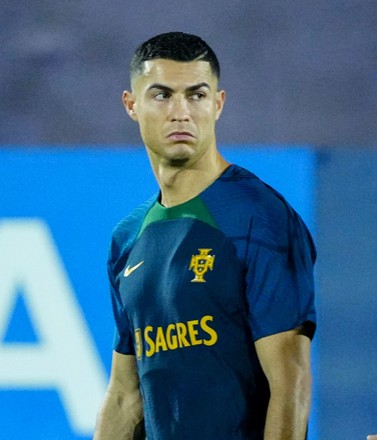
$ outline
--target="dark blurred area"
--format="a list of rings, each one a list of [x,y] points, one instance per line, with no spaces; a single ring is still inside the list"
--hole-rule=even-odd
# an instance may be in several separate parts
[[[156,33],[178,30],[199,34],[213,46],[222,64],[222,86],[228,91],[228,102],[218,128],[219,143],[270,144],[303,144],[337,146],[377,146],[377,65],[377,3],[370,0],[342,0],[308,2],[296,1],[224,1],[196,0],[188,2],[158,1],[91,1],[3,0],[1,5],[0,112],[0,144],[140,144],[137,126],[125,116],[120,99],[122,90],[128,87],[128,64],[136,46]]]

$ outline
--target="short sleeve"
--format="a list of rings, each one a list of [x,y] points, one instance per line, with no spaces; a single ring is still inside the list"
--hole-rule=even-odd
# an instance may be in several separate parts
[[[119,280],[122,276],[122,272],[126,263],[129,253],[138,234],[144,219],[147,213],[156,202],[158,193],[149,200],[137,208],[126,217],[119,222],[113,231],[111,244],[108,261],[108,273],[110,285],[110,289],[115,325],[114,350],[122,354],[135,354],[132,328],[122,301],[121,295],[119,291]]]
[[[115,323],[114,342],[113,347],[116,352],[123,354],[135,354],[134,349],[133,340],[128,318],[123,306],[119,292],[118,285],[114,268],[114,263],[113,250],[114,246],[112,246],[108,262],[108,273],[110,285],[110,291]]]
[[[304,333],[311,338],[314,336],[316,321],[314,298],[314,288],[313,271],[316,253],[313,241],[307,227],[297,213],[285,203],[279,201],[277,206],[271,212],[260,214],[254,218],[249,237],[247,265],[246,292],[249,310],[249,322],[252,334],[254,340],[271,335],[301,327]]]

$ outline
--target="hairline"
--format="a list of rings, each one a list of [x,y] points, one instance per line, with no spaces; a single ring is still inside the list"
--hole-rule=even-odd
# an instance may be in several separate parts
[[[202,58],[205,57],[206,53],[200,55],[196,58],[192,60],[184,61],[178,60],[171,58],[158,57],[147,59],[142,61],[139,65],[142,66],[142,70],[137,68],[134,72],[130,69],[130,81],[132,89],[136,80],[140,77],[144,75],[145,71],[145,66],[147,62],[152,61],[161,60],[165,60],[172,61],[177,63],[186,64],[197,62],[199,61],[207,63],[209,65],[212,76],[216,78],[217,82],[219,82],[219,77],[215,70],[212,67],[211,62]]]

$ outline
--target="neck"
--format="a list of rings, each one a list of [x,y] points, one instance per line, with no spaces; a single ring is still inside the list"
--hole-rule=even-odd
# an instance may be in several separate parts
[[[175,166],[164,163],[155,163],[150,156],[153,170],[161,191],[161,202],[164,206],[169,207],[176,206],[185,202],[197,196],[217,179],[230,164],[216,151],[214,155],[206,160],[201,160],[196,163],[179,166]]]

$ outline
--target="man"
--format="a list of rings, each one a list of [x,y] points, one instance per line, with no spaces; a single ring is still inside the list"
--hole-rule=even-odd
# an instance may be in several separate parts
[[[160,190],[160,194],[137,209],[117,226],[114,232],[109,261],[109,273],[116,326],[116,335],[110,384],[98,421],[95,440],[121,440],[137,438],[144,419],[147,440],[303,440],[306,434],[311,384],[309,352],[315,325],[313,298],[313,266],[316,254],[310,235],[302,221],[281,195],[263,183],[253,174],[224,160],[216,149],[215,125],[223,109],[226,93],[218,89],[219,63],[211,48],[197,36],[175,32],[156,36],[138,47],[131,64],[131,90],[123,93],[123,102],[130,117],[137,122]]]

